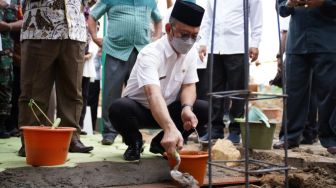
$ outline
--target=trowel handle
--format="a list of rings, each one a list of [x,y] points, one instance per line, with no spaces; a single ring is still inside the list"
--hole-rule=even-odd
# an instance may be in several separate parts
[[[174,167],[174,170],[177,170],[178,169],[181,162],[181,158],[180,155],[177,150],[174,150],[173,154],[172,152],[172,157],[175,158],[175,159],[177,163]]]

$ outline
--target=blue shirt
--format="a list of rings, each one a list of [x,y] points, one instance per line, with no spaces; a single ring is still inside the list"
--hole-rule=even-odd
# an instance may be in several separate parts
[[[96,20],[97,20],[107,12],[108,22],[107,34],[104,38],[103,45],[103,51],[112,56],[123,61],[127,61],[133,49],[136,48],[138,52],[146,45],[150,42],[150,29],[151,17],[155,22],[159,22],[161,20],[161,16],[157,8],[156,0],[102,0],[97,3],[90,13],[91,16]]]

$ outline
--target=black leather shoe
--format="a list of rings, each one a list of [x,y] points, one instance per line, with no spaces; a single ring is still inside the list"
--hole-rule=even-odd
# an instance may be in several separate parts
[[[125,152],[123,156],[126,161],[131,161],[138,160],[140,159],[140,155],[143,151],[143,142],[141,141],[137,141],[133,144],[128,146],[128,147]]]
[[[1,131],[0,134],[0,139],[5,139],[10,138],[10,134],[9,133],[5,131]]]
[[[69,151],[69,152],[78,153],[87,153],[91,151],[92,149],[93,151],[93,147],[91,146],[86,146],[79,140],[72,140],[70,144]]]
[[[18,156],[22,157],[26,157],[25,148],[23,146],[19,149],[18,154]]]
[[[335,155],[336,153],[336,146],[332,146],[334,147],[328,147],[327,150],[329,153]]]
[[[312,145],[317,142],[317,141],[316,137],[315,139],[305,138],[303,138],[300,143],[300,144],[307,145]]]
[[[279,141],[273,145],[273,149],[284,149],[285,145],[285,142],[282,140]],[[289,141],[288,139],[288,145],[287,149],[293,149],[291,148],[299,147],[299,144],[295,142]]]
[[[162,148],[161,144],[154,141],[152,141],[150,145],[150,149],[149,150],[150,152],[155,154],[159,154],[163,155],[165,151],[163,147]]]
[[[103,138],[101,142],[103,146],[104,145],[112,145],[114,143],[114,139],[112,138]]]

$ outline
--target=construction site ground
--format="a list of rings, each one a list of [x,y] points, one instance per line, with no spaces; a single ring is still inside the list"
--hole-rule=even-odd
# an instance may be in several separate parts
[[[0,139],[0,187],[28,187],[32,188],[39,187],[178,187],[172,180],[170,176],[170,171],[167,161],[159,155],[152,154],[148,151],[150,140],[157,131],[149,130],[143,130],[144,139],[146,140],[145,149],[139,161],[131,162],[124,161],[122,155],[127,147],[118,136],[113,146],[104,146],[100,143],[101,139],[101,134],[90,135],[81,137],[84,144],[94,146],[94,150],[90,154],[68,153],[68,159],[64,165],[48,167],[33,167],[26,164],[25,158],[17,156],[17,152],[20,146],[20,139],[15,137],[8,139]],[[291,168],[288,178],[290,187],[305,187],[320,188],[336,187],[336,157],[328,153],[325,148],[321,147],[318,142],[313,145],[302,145],[298,148],[288,150],[288,163]],[[244,186],[244,174],[212,166],[212,182],[214,187],[219,187],[232,186],[237,187]],[[263,174],[258,174],[251,179],[253,187],[284,187],[284,173],[282,171]],[[284,150],[252,150],[250,156],[254,159],[270,162],[274,164],[283,164]],[[200,150],[200,145],[190,140],[184,149],[195,150]],[[205,179],[206,187],[209,173],[207,172]],[[237,146],[241,151],[241,146]],[[277,135],[275,135],[275,143]]]

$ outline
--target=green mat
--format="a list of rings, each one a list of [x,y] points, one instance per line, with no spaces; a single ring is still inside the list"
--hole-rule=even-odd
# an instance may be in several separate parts
[[[103,161],[124,162],[128,162],[123,159],[123,154],[127,147],[125,144],[123,144],[120,136],[117,137],[114,144],[110,146],[105,146],[100,143],[102,137],[101,134],[94,134],[96,135],[85,136],[81,136],[82,142],[86,145],[94,146],[94,150],[90,153],[86,154],[80,153],[69,153],[68,158],[65,164],[51,167],[75,167],[78,163],[95,162]],[[0,172],[6,169],[10,168],[14,168],[30,166],[26,164],[25,158],[17,156],[17,152],[21,145],[19,138],[13,137],[9,139],[0,139]],[[156,155],[149,152],[149,145],[150,144],[146,143],[144,152],[142,153],[141,158],[152,158],[161,155]]]

